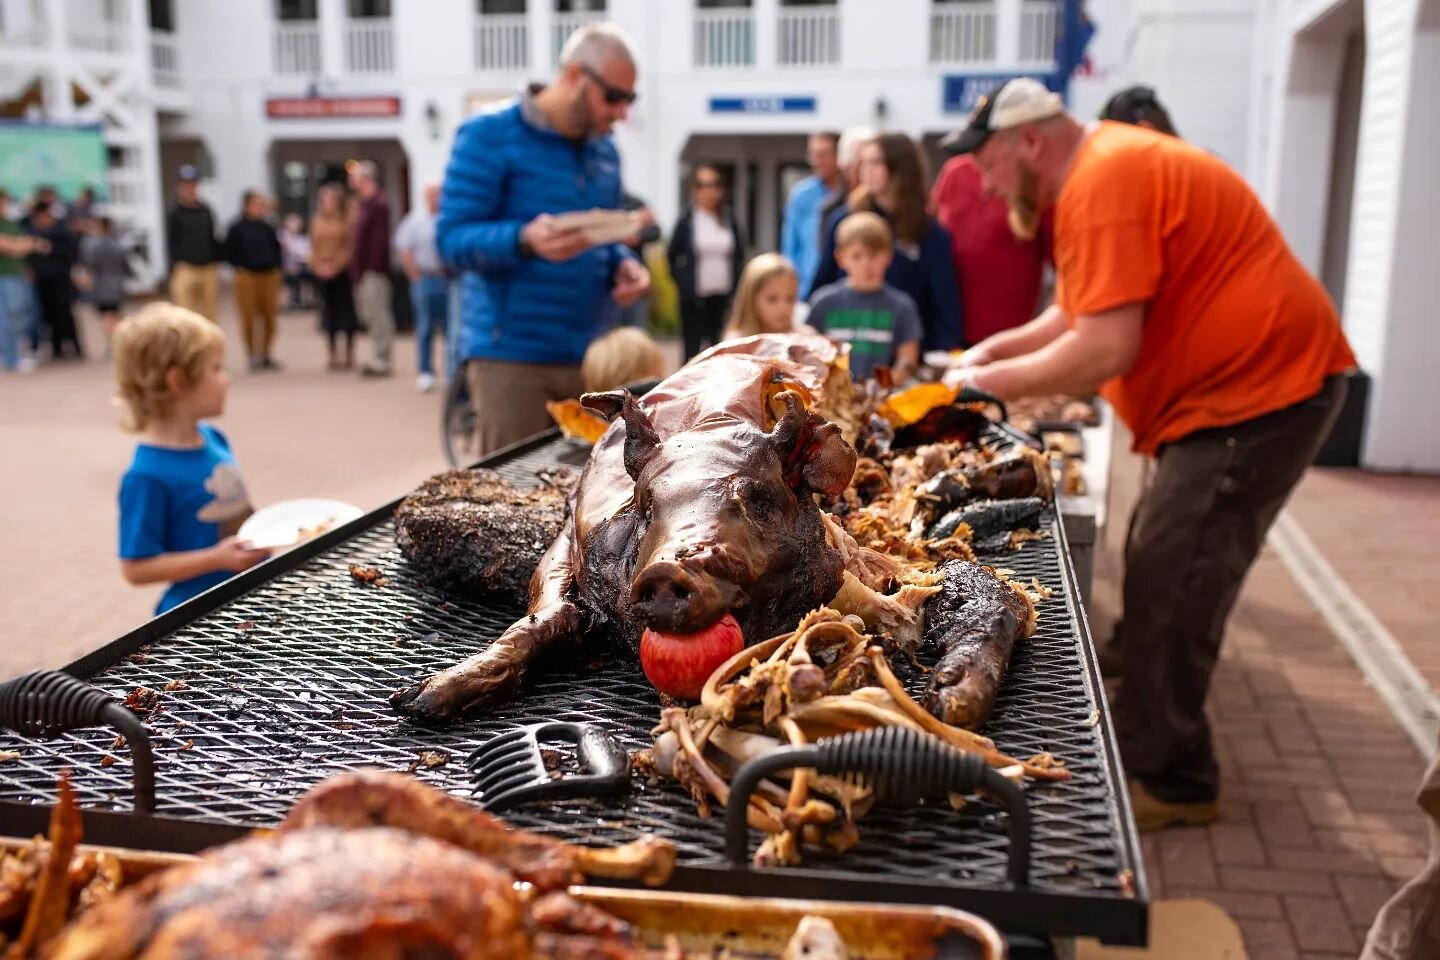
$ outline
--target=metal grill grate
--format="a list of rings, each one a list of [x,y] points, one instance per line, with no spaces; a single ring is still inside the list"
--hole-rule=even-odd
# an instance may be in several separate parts
[[[158,816],[250,827],[277,822],[298,794],[333,773],[369,767],[405,770],[454,793],[469,794],[464,757],[475,744],[512,726],[551,719],[600,722],[632,749],[647,746],[660,709],[654,692],[629,656],[600,647],[535,670],[518,700],[491,715],[440,731],[400,722],[384,700],[390,691],[470,655],[524,612],[447,598],[413,576],[395,548],[388,508],[371,516],[372,526],[313,557],[277,571],[226,602],[96,671],[86,679],[120,698],[142,685],[160,691],[163,709],[148,720],[156,745]],[[803,869],[736,873],[724,866],[722,820],[699,818],[688,795],[676,785],[637,783],[626,801],[575,801],[516,809],[506,819],[539,832],[587,843],[623,843],[649,831],[673,839],[680,853],[676,885],[713,891],[947,903],[979,911],[1013,931],[1092,934],[1127,942],[1144,935],[1144,902],[1134,838],[1117,803],[1118,779],[1102,704],[1097,698],[1089,645],[1062,561],[1054,514],[1046,520],[1055,537],[1027,544],[1000,564],[1022,579],[1037,578],[1055,593],[1040,609],[1037,634],[1017,647],[987,730],[1002,750],[1021,757],[1048,750],[1068,763],[1073,780],[1026,787],[1035,825],[1032,887],[1017,894],[1005,884],[1006,838],[1002,813],[986,801],[972,801],[962,813],[937,806],[877,811],[861,822],[862,844],[844,855],[807,851]],[[68,765],[85,808],[128,811],[130,763],[106,732],[88,729],[42,742],[0,735],[0,748],[21,754],[0,768],[0,824],[8,807],[51,803],[57,772]],[[516,482],[533,482],[536,468],[583,461],[585,450],[558,441],[523,452],[499,468]],[[355,582],[347,569],[352,562],[377,567],[389,581],[379,588]],[[440,766],[425,765],[426,751],[446,759]]]

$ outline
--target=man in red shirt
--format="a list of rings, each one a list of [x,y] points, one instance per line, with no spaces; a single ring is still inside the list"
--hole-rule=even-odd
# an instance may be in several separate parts
[[[932,190],[932,202],[937,220],[951,234],[954,265],[964,304],[964,342],[975,344],[994,334],[1023,325],[1033,318],[1038,310],[1045,266],[1051,260],[1051,215],[1044,214],[1033,239],[1019,239],[1011,228],[1010,211],[1004,199],[985,196],[980,171],[973,157],[964,154],[946,162]]]

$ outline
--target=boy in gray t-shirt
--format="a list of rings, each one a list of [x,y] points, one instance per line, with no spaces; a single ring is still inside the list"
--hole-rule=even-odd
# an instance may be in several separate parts
[[[851,344],[849,365],[852,379],[858,383],[871,377],[876,366],[889,365],[896,384],[908,378],[918,366],[923,329],[913,298],[886,284],[884,278],[894,252],[890,227],[875,213],[861,212],[845,217],[837,227],[835,257],[847,276],[813,293],[807,323],[837,342]]]

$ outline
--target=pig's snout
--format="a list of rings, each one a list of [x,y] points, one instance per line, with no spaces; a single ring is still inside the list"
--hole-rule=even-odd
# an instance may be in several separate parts
[[[691,633],[709,626],[728,613],[735,591],[733,586],[703,571],[691,570],[676,561],[655,561],[646,566],[633,582],[630,597],[631,607],[636,619],[655,630],[674,633]]]

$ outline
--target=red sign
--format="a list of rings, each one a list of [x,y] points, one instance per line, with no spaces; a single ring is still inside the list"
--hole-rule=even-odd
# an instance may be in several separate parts
[[[356,96],[352,97],[279,97],[266,99],[266,116],[273,119],[377,118],[396,117],[400,116],[401,102],[399,96]]]

